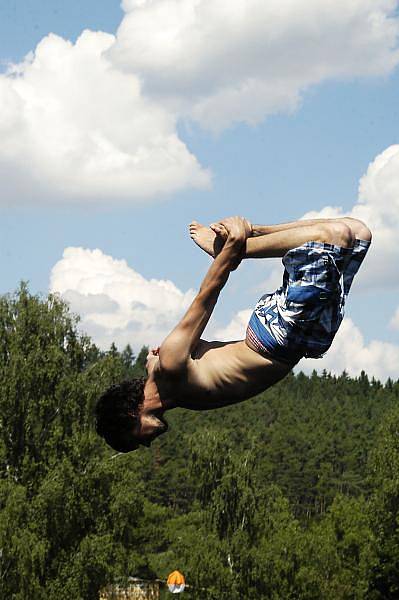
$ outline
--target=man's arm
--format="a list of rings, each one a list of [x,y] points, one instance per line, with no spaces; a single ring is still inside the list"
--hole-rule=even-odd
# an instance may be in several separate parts
[[[240,255],[244,244],[250,232],[244,219],[234,217],[223,221],[229,235],[220,253],[216,256],[203,281],[199,291],[183,318],[162,343],[159,354],[161,369],[169,372],[178,374],[187,366],[187,362],[198,343],[202,333],[208,322],[218,299],[220,293],[228,279],[231,270],[237,266],[237,259]]]

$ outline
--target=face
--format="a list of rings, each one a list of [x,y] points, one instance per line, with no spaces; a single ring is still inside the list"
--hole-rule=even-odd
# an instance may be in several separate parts
[[[158,436],[167,431],[168,427],[167,423],[162,418],[150,413],[144,413],[140,415],[138,423],[134,430],[134,434],[135,438],[139,444],[149,447],[152,441],[158,437]]]
[[[134,436],[140,445],[149,447],[152,441],[167,430],[168,426],[166,422],[163,418],[163,411],[160,406],[159,396],[150,393],[148,396],[145,392],[145,399],[139,415],[139,421],[134,430]],[[159,353],[160,347],[149,350],[146,359],[146,369],[149,376],[151,375],[156,367],[159,363]],[[153,384],[153,378],[149,377],[147,381],[150,385],[144,389],[150,389]]]

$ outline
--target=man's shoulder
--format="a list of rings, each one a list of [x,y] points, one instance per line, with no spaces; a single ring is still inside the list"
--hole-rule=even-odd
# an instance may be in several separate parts
[[[202,358],[209,350],[216,348],[220,348],[226,345],[226,342],[214,341],[209,341],[202,339],[200,339],[197,345],[191,354],[191,358],[195,360]]]

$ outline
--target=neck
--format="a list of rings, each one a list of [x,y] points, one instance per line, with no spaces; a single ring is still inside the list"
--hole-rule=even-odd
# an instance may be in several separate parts
[[[167,398],[160,394],[158,385],[154,378],[153,373],[150,373],[146,382],[144,390],[144,399],[143,408],[145,412],[149,412],[155,414],[163,414],[165,411],[175,407],[175,403],[171,400]]]

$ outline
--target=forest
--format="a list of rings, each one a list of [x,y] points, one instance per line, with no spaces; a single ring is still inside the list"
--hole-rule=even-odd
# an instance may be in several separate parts
[[[128,454],[115,453],[95,434],[93,412],[97,397],[112,383],[145,374],[146,347],[135,356],[130,346],[120,351],[113,345],[104,352],[79,330],[79,320],[59,297],[32,295],[24,282],[15,293],[0,296],[0,597],[16,600],[95,600],[104,584],[126,581],[129,576],[165,579],[175,568],[183,573],[189,586],[183,597],[199,600],[282,600],[399,599],[399,380],[380,383],[363,373],[355,379],[343,372],[340,376],[292,374],[256,398],[217,411],[198,412],[179,410],[168,412],[169,432],[147,448]]]

